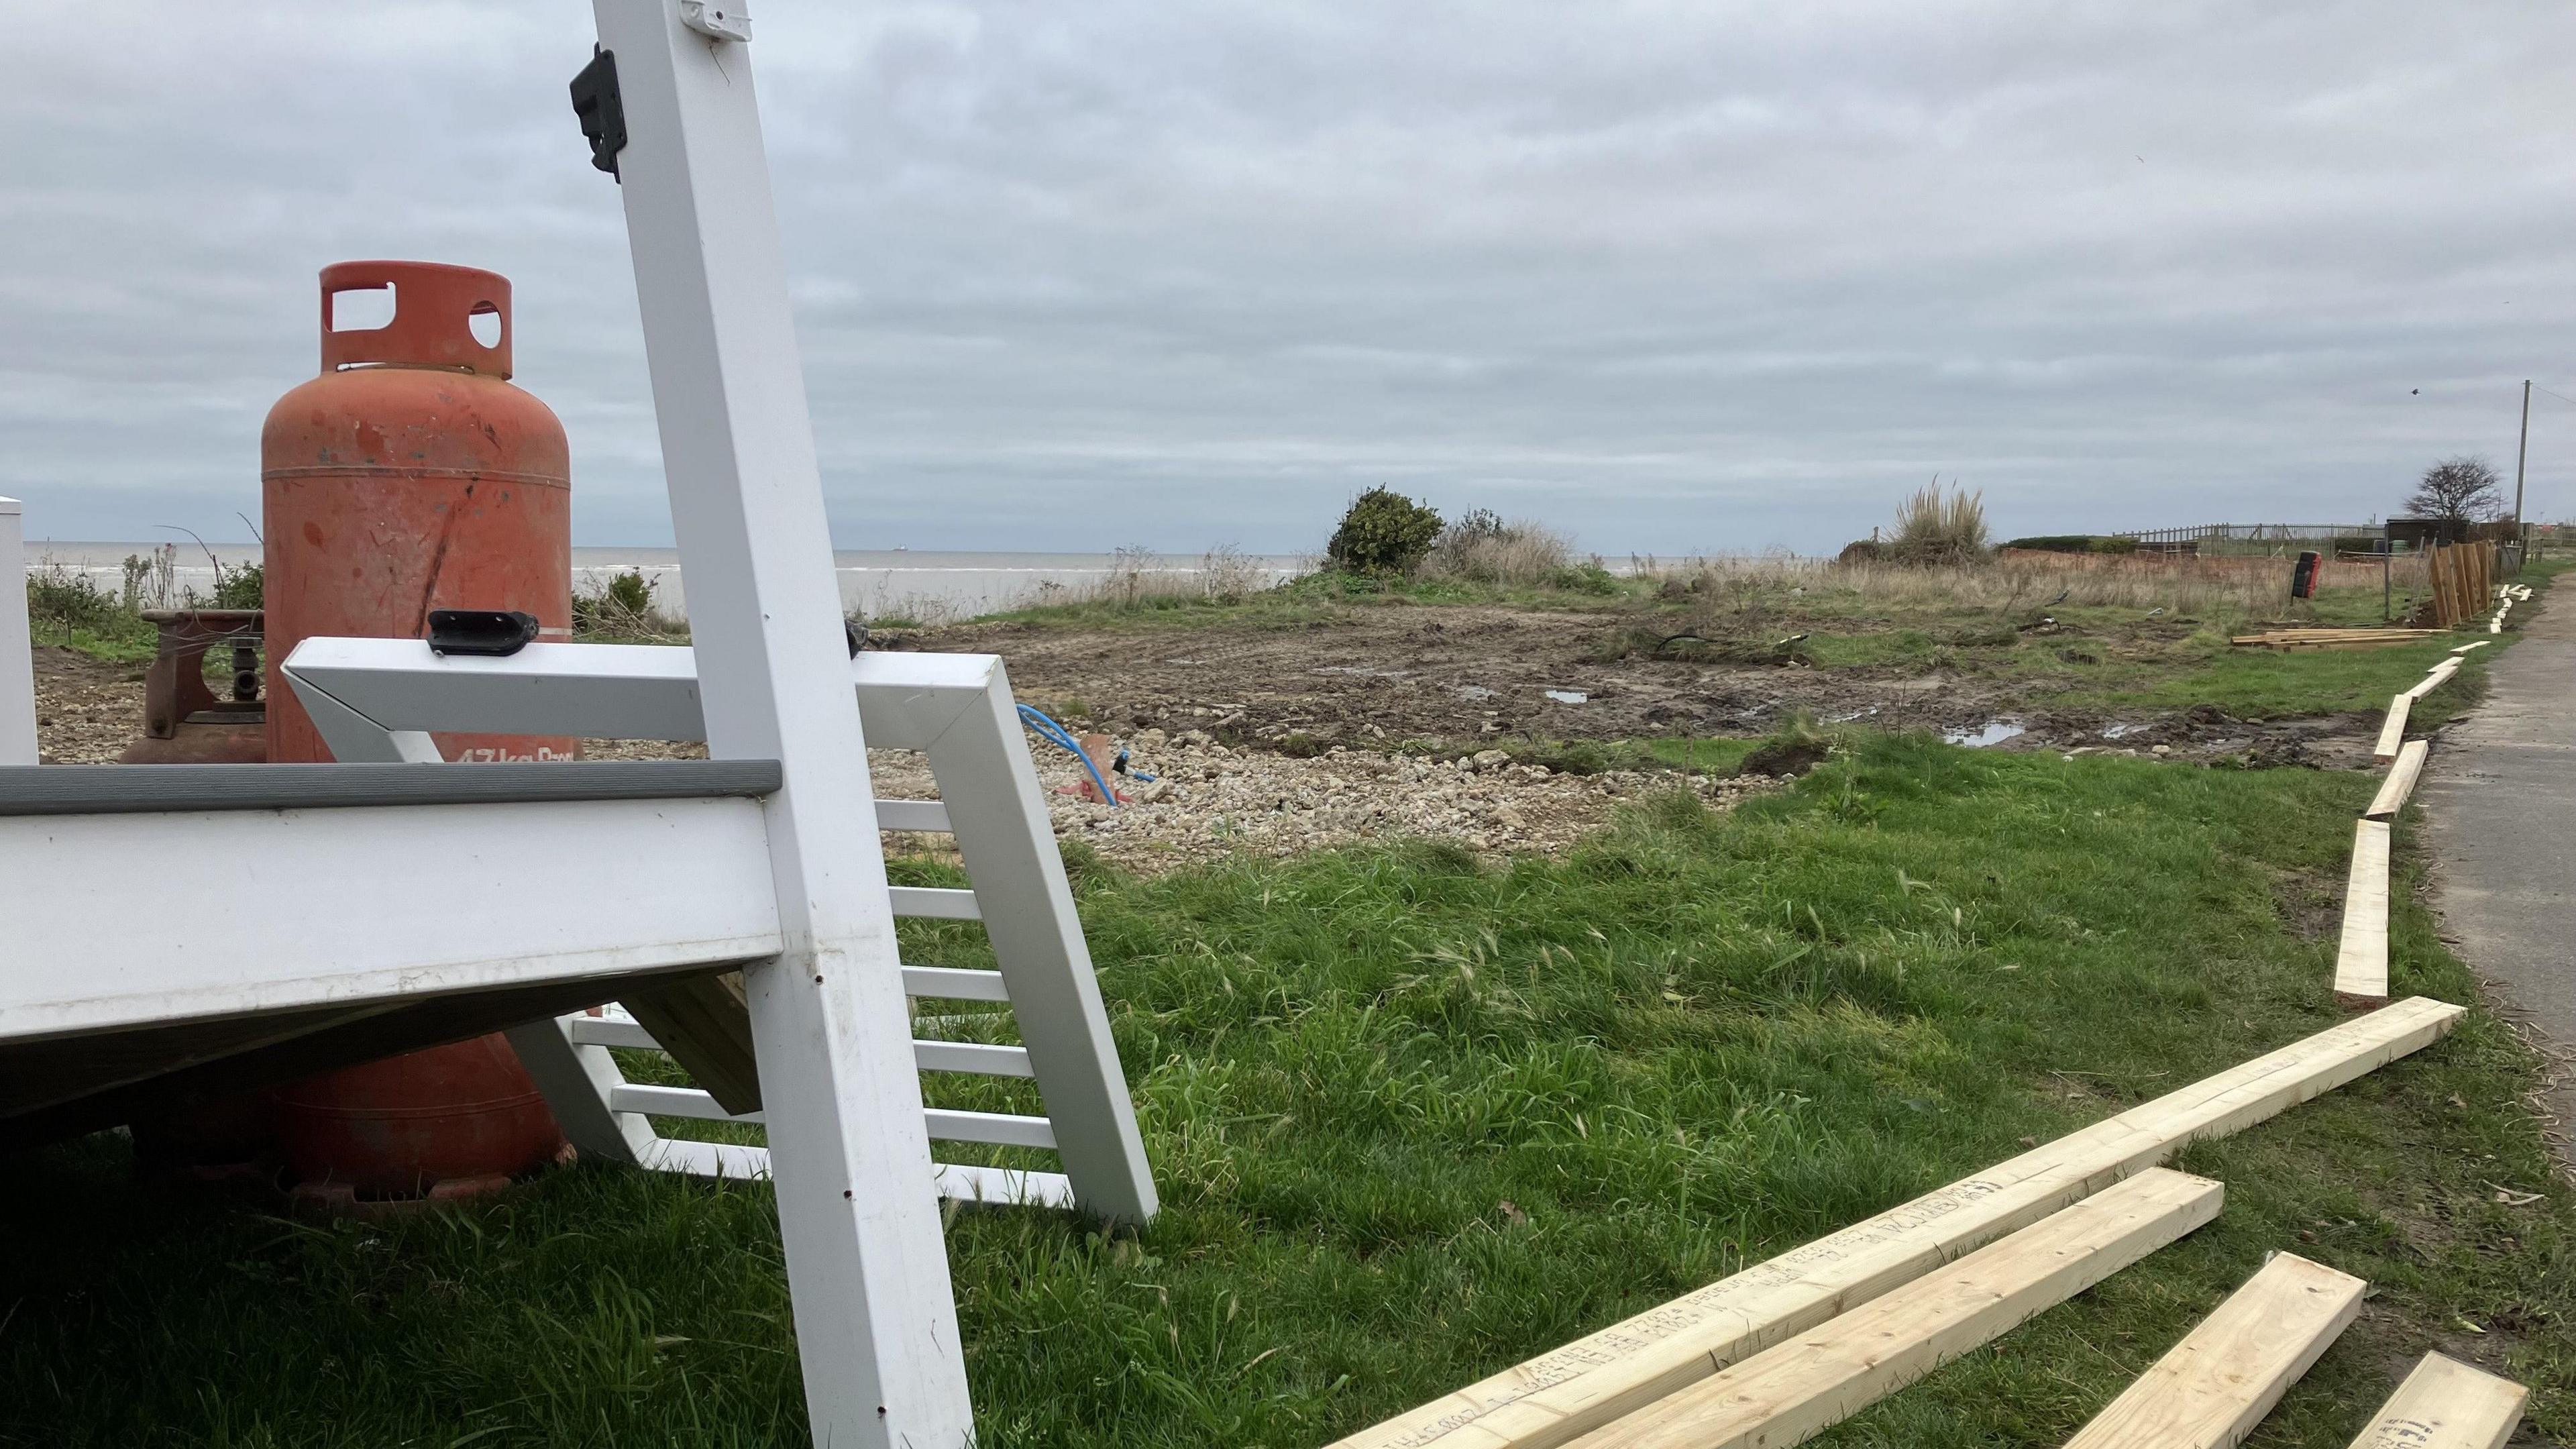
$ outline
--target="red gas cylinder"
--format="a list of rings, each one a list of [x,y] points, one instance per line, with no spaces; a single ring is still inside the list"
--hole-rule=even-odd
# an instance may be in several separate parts
[[[568,637],[571,620],[568,449],[562,426],[545,404],[511,384],[510,287],[499,275],[471,268],[408,262],[348,262],[322,270],[322,375],[288,392],[269,412],[262,437],[269,758],[274,761],[327,761],[328,749],[276,669],[302,639],[315,635],[422,638],[431,609],[521,610],[537,617],[550,638]],[[448,760],[477,761],[569,758],[575,740],[443,733],[436,738]],[[372,330],[332,330],[333,299],[342,293],[392,290],[393,320]],[[471,330],[473,317],[493,318],[496,341],[486,347]]]
[[[315,1076],[279,1089],[273,1095],[278,1138],[300,1199],[331,1207],[455,1199],[504,1188],[513,1177],[572,1155],[540,1093],[503,1037],[495,1035]]]
[[[328,750],[278,669],[300,640],[317,635],[421,638],[431,609],[524,610],[560,639],[571,626],[568,448],[560,423],[544,404],[511,384],[510,286],[497,273],[425,262],[338,263],[321,271],[321,375],[288,392],[269,412],[262,435],[269,760],[328,761]],[[495,1186],[568,1152],[554,1119],[503,1037],[491,1036],[325,1074],[280,1090],[275,1113],[280,1144],[308,1193],[369,1200],[448,1197]],[[440,733],[441,752],[455,762],[572,758],[576,740]],[[392,290],[392,320],[372,330],[334,330],[334,299],[342,293]],[[489,318],[490,345],[475,337],[476,318]]]

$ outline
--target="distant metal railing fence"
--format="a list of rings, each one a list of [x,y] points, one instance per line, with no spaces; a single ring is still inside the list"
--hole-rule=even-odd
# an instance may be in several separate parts
[[[2377,523],[2290,524],[2286,523],[2255,524],[2216,523],[2163,529],[2119,532],[2110,536],[2132,539],[2143,545],[2194,543],[2213,540],[2286,542],[2381,534],[2384,525]]]

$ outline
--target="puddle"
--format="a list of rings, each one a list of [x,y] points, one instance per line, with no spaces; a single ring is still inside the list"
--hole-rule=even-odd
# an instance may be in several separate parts
[[[1360,666],[1318,666],[1311,669],[1311,673],[1401,680],[1412,677],[1411,671],[1376,669]]]
[[[2026,732],[2026,726],[2018,721],[2006,720],[1993,720],[1978,728],[1946,730],[1943,737],[1947,742],[1972,748],[1990,747],[2020,736]]]
[[[2150,727],[2142,723],[2124,723],[2108,725],[2099,732],[2103,738],[2116,740],[2126,738],[2143,732]]]
[[[1879,707],[1874,706],[1866,708],[1828,715],[1823,718],[1825,723],[1847,723],[1877,715],[1880,711]]]
[[[1458,687],[1455,692],[1459,699],[1469,701],[1479,701],[1495,697],[1496,691],[1482,686],[1469,685]]]
[[[1580,705],[1588,702],[1588,693],[1581,691],[1558,689],[1548,689],[1543,692],[1547,698],[1558,703],[1570,705]]]

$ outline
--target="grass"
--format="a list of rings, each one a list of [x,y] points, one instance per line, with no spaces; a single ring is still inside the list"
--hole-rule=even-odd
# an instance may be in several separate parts
[[[1078,892],[1167,1208],[1142,1235],[1110,1238],[1041,1212],[963,1212],[949,1232],[970,1368],[989,1446],[1312,1446],[2104,1115],[2332,1023],[2330,904],[2367,776],[1967,752],[1919,739],[1861,735],[1792,790],[1717,817],[1683,796],[1651,802],[1567,858],[1488,868],[1440,843],[1349,851],[1133,880],[1076,857]],[[130,1186],[120,1141],[100,1137],[21,1160],[0,1224],[0,1437],[57,1445],[727,1445],[799,1442],[803,1408],[767,1191],[587,1167],[546,1177],[494,1205],[385,1225],[301,1223]],[[2482,1011],[2445,1043],[2229,1142],[2194,1149],[2184,1164],[2229,1183],[2219,1222],[1827,1436],[1830,1445],[2058,1443],[2274,1250],[2291,1249],[2373,1279],[2370,1310],[2259,1430],[2254,1445],[2342,1445],[2412,1357],[2430,1346],[2471,1353],[2534,1384],[2533,1419],[2553,1438],[2576,1434],[2576,1216],[2529,1111],[2534,1059]],[[2473,1001],[2475,984],[2407,897],[2391,945],[2396,989]],[[906,922],[906,959],[973,965],[985,950],[972,924]],[[933,1077],[939,1101],[977,1107],[1018,1101],[1014,1085]],[[898,861],[900,879],[942,882],[941,867]],[[2545,1194],[2513,1208],[2495,1187]]]

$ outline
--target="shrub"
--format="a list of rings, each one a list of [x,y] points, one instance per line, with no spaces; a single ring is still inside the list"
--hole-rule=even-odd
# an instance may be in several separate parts
[[[1235,544],[1222,544],[1210,548],[1202,557],[1200,576],[1205,598],[1210,602],[1227,604],[1238,603],[1264,587],[1265,580],[1261,566],[1244,556]]]
[[[116,590],[102,586],[87,574],[74,572],[51,561],[25,578],[28,622],[33,641],[79,647],[107,659],[148,659],[157,647],[157,628],[143,620]]]
[[[1845,546],[1837,556],[1837,562],[1843,564],[1868,563],[1885,561],[1888,556],[1887,546],[1874,538],[1854,541]]]
[[[220,609],[253,610],[264,607],[264,565],[253,563],[226,570],[219,568],[211,606]]]
[[[1910,496],[1899,506],[1893,534],[1888,545],[1891,556],[1906,563],[1925,564],[1963,562],[1983,555],[1989,545],[1981,495],[1955,487],[1946,491],[1936,482]]]
[[[28,616],[39,634],[47,631],[47,626],[66,633],[75,628],[104,629],[129,613],[119,596],[102,589],[85,574],[75,574],[56,564],[28,574],[25,584]]]
[[[1530,520],[1504,521],[1491,510],[1477,509],[1442,528],[1416,571],[1424,580],[1463,579],[1486,584],[1516,587],[1544,587],[1601,592],[1583,566],[1573,563],[1571,541],[1563,534]]]
[[[572,600],[574,627],[577,633],[609,635],[640,635],[669,633],[672,627],[655,606],[656,583],[635,570],[629,569],[576,591]]]
[[[1550,587],[1563,591],[1605,596],[1617,593],[1616,577],[1596,558],[1579,564],[1560,567],[1550,572],[1546,581]]]
[[[1514,531],[1493,509],[1472,509],[1442,529],[1436,548],[1462,550],[1484,541],[1504,538]]]
[[[1434,510],[1381,486],[1365,491],[1353,501],[1327,545],[1326,557],[1333,566],[1347,572],[1385,577],[1407,575],[1426,557],[1441,532],[1442,520]]]
[[[2099,535],[2051,535],[2018,538],[2007,541],[2000,546],[2007,549],[2069,553],[2087,553],[2122,555],[2134,553],[2138,546],[2135,538]]]

